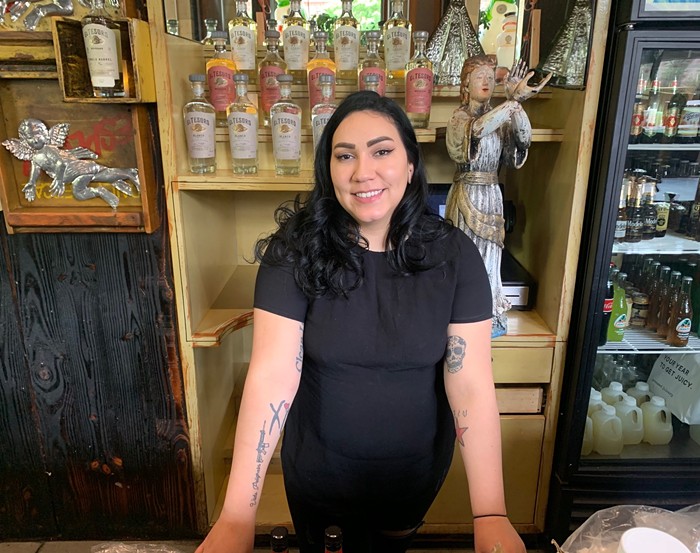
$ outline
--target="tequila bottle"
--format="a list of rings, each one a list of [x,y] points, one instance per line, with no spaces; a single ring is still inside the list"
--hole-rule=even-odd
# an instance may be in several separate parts
[[[334,81],[334,76],[325,74],[319,77],[319,81],[321,89],[321,100],[318,104],[314,105],[311,111],[311,119],[313,138],[314,152],[322,133],[331,116],[335,111],[337,106],[334,101],[333,87]]]
[[[363,78],[363,89],[369,91],[375,92],[379,94],[379,77],[375,74],[365,74]]]
[[[295,175],[299,174],[301,155],[301,118],[302,112],[301,107],[292,100],[291,93],[291,85],[294,78],[290,75],[284,74],[277,77],[280,85],[281,99],[271,107],[271,123],[273,151],[276,175]]]
[[[278,55],[278,45],[280,34],[277,30],[269,30],[265,32],[265,36],[267,47],[267,55],[259,62],[260,108],[263,116],[264,126],[269,126],[270,107],[280,99],[280,89],[277,77],[285,73],[287,68],[287,63]]]
[[[218,25],[218,19],[209,19],[209,18],[204,21],[205,22],[206,36],[200,41],[204,45],[213,46],[214,42],[212,36],[213,32],[217,31]]]
[[[249,83],[255,83],[257,78],[256,71],[256,56],[257,24],[247,13],[247,2],[244,0],[236,0],[236,14],[228,23],[229,34],[232,56],[239,71],[243,72],[249,76]]]
[[[333,40],[335,56],[335,62],[337,67],[336,78],[337,84],[344,84],[357,85],[357,70],[359,59],[360,31],[360,27],[359,23],[352,13],[352,6],[353,0],[342,0],[342,12],[334,24],[334,29]]]
[[[206,64],[206,70],[208,82],[210,100],[216,111],[217,121],[217,126],[226,127],[226,110],[229,104],[234,100],[235,94],[235,89],[233,83],[233,76],[237,69],[236,65],[228,56],[226,49],[226,41],[227,35],[225,31],[214,31],[212,35],[215,51],[214,55]]]
[[[248,83],[247,74],[239,73],[233,76],[236,89],[236,99],[227,109],[227,120],[233,173],[238,174],[252,174],[257,172],[258,143],[257,139],[258,125],[258,111],[247,95]]]
[[[366,34],[367,43],[366,56],[361,62],[358,67],[359,85],[360,90],[364,90],[364,76],[371,74],[378,76],[379,83],[376,91],[383,96],[385,92],[387,74],[385,62],[380,56],[378,52],[379,42],[381,38],[381,31],[368,31]]]
[[[285,20],[283,32],[284,54],[284,58],[287,63],[288,72],[294,77],[294,83],[299,84],[306,84],[306,80],[307,76],[306,69],[309,59],[309,46],[310,38],[308,24],[300,9],[301,0],[291,0],[290,5],[289,13]]]
[[[323,31],[316,31],[314,34],[314,39],[316,46],[316,51],[314,56],[310,61],[307,67],[307,75],[310,107],[312,107],[321,101],[321,93],[319,79],[320,75],[325,74],[332,75],[335,80],[336,72],[336,65],[328,54],[326,47],[327,41],[327,33]]]
[[[389,83],[404,83],[405,68],[410,58],[410,52],[412,25],[404,14],[404,0],[392,0],[391,5],[391,17],[383,24],[384,55],[386,63]]]
[[[191,74],[189,77],[193,98],[183,106],[183,114],[190,168],[192,173],[213,173],[216,169],[215,151],[216,147],[215,140],[216,112],[213,106],[204,97],[204,84],[207,77],[203,74]]]
[[[406,112],[414,128],[427,128],[429,123],[433,88],[433,64],[426,56],[425,51],[428,35],[427,31],[418,31],[413,34],[415,48],[413,56],[406,66],[405,89]]]
[[[126,93],[123,70],[121,64],[121,50],[120,27],[110,16],[105,9],[103,0],[92,0],[92,9],[81,19],[82,32],[86,51],[91,82],[94,97],[124,97]]]

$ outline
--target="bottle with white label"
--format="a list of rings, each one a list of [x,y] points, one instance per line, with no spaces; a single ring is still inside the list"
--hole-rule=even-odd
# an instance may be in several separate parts
[[[290,0],[289,12],[284,21],[283,34],[284,54],[284,58],[287,64],[288,71],[294,78],[294,84],[306,84],[307,74],[306,69],[309,59],[309,52],[310,36],[308,23],[301,10],[301,0]]]
[[[275,161],[276,175],[298,175],[300,170],[301,152],[301,118],[302,112],[301,107],[292,100],[291,93],[291,86],[294,79],[291,75],[285,74],[277,77],[280,87],[281,97],[279,101],[272,106],[270,115],[273,147],[273,153]]]
[[[426,56],[425,49],[429,34],[425,31],[418,31],[413,34],[415,49],[413,56],[406,66],[405,85],[406,112],[414,128],[427,128],[429,123],[432,100],[433,84],[434,75],[432,62]]]
[[[257,82],[257,67],[256,60],[257,38],[257,23],[247,14],[247,2],[244,0],[236,0],[236,14],[228,23],[229,38],[233,60],[236,64],[238,71],[243,72],[248,75],[250,84]]]
[[[613,405],[619,401],[621,401],[626,394],[624,393],[622,384],[620,382],[612,381],[609,385],[601,390],[602,400],[609,405]]]
[[[383,32],[384,54],[388,75],[388,82],[392,84],[395,83],[404,84],[405,67],[410,58],[410,53],[412,24],[404,14],[404,0],[391,0],[391,17],[383,24]]]
[[[635,398],[626,395],[622,400],[614,405],[616,412],[622,423],[623,443],[626,445],[640,444],[644,434],[643,415],[641,409],[637,406]]]
[[[642,404],[650,400],[652,396],[649,386],[648,382],[637,381],[634,386],[627,389],[626,392],[629,396],[635,398],[637,406],[641,407]]]
[[[623,446],[622,424],[620,419],[616,414],[615,408],[611,405],[605,405],[602,409],[594,413],[592,417],[593,427],[593,450],[602,455],[618,455],[622,452]]]
[[[105,9],[104,0],[92,0],[92,9],[82,18],[81,23],[93,93],[94,97],[126,97],[126,90],[122,66],[120,26],[110,16]]]
[[[335,63],[337,68],[336,75],[336,84],[344,84],[357,85],[358,79],[358,74],[357,70],[359,61],[360,33],[360,26],[358,21],[354,16],[352,12],[352,6],[353,0],[342,0],[342,12],[334,24],[333,42],[335,58]]]
[[[258,163],[258,111],[247,95],[248,83],[247,74],[239,73],[233,76],[236,89],[236,99],[227,109],[227,120],[233,173],[238,174],[252,174],[257,173]]]
[[[188,77],[192,88],[193,98],[183,106],[183,114],[190,168],[191,172],[200,174],[216,172],[215,147],[216,110],[204,97],[204,85],[207,77],[203,74],[193,74]]]
[[[334,76],[323,74],[319,78],[322,94],[321,102],[313,106],[311,113],[311,120],[313,136],[314,152],[316,148],[322,133],[330,118],[335,111],[337,106],[334,101],[333,90],[333,86]]]
[[[669,443],[673,437],[672,416],[670,411],[666,405],[665,399],[659,396],[652,396],[651,400],[640,407],[643,413],[644,433],[643,441],[653,445],[664,445]]]

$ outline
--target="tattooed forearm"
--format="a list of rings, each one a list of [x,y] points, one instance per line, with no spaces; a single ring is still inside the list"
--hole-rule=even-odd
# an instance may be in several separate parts
[[[453,410],[455,425],[456,436],[457,440],[463,448],[465,446],[464,439],[464,435],[468,429],[466,425],[464,420],[467,416],[467,409],[461,410]],[[463,420],[460,423],[460,417]]]
[[[304,326],[300,325],[299,331],[301,336],[300,340],[299,351],[295,361],[297,371],[301,373],[302,369],[304,353],[303,338],[303,334]]]
[[[286,400],[282,400],[276,409],[272,403],[269,404],[273,414],[269,429],[269,433],[271,434],[274,426],[276,426],[281,434],[284,425],[289,411],[290,404]],[[284,410],[280,419],[280,414],[283,408]]]
[[[466,341],[462,337],[454,335],[448,337],[445,358],[445,362],[448,372],[453,373],[460,371],[463,367],[463,361],[466,353],[467,345]]]
[[[252,484],[253,493],[251,497],[250,504],[251,507],[257,505],[259,497],[260,488],[259,483],[261,479],[262,467],[265,455],[267,455],[269,444],[266,440],[266,436],[265,429],[266,421],[263,422],[263,427],[260,431],[260,436],[257,448],[256,467],[255,475]]]

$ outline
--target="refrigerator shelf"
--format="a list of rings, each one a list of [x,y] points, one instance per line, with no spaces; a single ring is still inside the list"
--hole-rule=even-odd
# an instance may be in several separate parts
[[[666,236],[649,240],[633,243],[624,242],[619,244],[613,244],[613,253],[642,254],[672,254],[695,253],[700,253],[700,243],[692,238],[679,234],[667,233]]]
[[[628,145],[628,151],[638,150],[639,151],[700,151],[700,143],[690,144],[632,144]]]
[[[673,347],[668,345],[665,341],[650,330],[627,328],[622,342],[609,342],[604,346],[598,347],[598,354],[614,354],[618,353],[625,354],[633,353],[656,354],[674,352],[681,353],[685,353],[697,351],[700,352],[700,338],[695,334],[691,334],[687,347]]]

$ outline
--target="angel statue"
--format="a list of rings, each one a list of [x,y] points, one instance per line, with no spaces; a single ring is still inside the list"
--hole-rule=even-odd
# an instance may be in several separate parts
[[[547,76],[536,86],[529,86],[528,81],[534,75],[522,61],[516,62],[506,77],[504,84],[506,101],[493,108],[490,104],[495,85],[495,64],[490,56],[476,55],[465,60],[461,72],[461,104],[454,112],[446,129],[446,145],[448,153],[457,165],[453,183],[448,194],[446,205],[446,216],[473,240],[481,254],[487,269],[492,291],[493,312],[492,337],[507,333],[507,313],[511,305],[503,293],[500,270],[505,233],[502,195],[499,187],[498,172],[501,164],[517,169],[523,166],[531,141],[531,125],[521,103],[539,92],[552,76]]]
[[[30,31],[34,31],[42,18],[54,16],[63,16],[72,15],[74,11],[72,0],[54,0],[50,2],[42,4],[35,4],[40,0],[18,0],[13,3],[9,10],[10,19],[13,23],[18,20],[28,12],[24,20],[25,27]],[[2,20],[4,15],[5,9],[8,3],[7,0],[0,0],[0,23],[4,23]]]
[[[60,198],[64,195],[66,183],[72,183],[72,196],[79,201],[98,197],[105,201],[112,209],[116,209],[119,203],[118,197],[102,186],[90,184],[97,182],[111,183],[114,188],[127,195],[135,196],[134,190],[141,191],[137,168],[108,168],[94,161],[99,155],[89,149],[81,147],[66,150],[62,149],[71,126],[67,123],[59,123],[48,129],[42,121],[30,118],[22,120],[18,128],[19,139],[13,138],[1,142],[18,159],[32,162],[29,179],[22,189],[26,199],[31,202],[36,199],[36,184],[42,170],[53,179],[49,189],[51,196]]]

